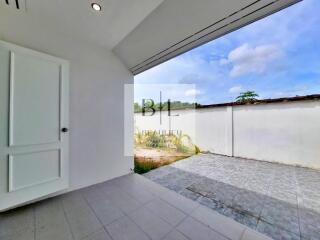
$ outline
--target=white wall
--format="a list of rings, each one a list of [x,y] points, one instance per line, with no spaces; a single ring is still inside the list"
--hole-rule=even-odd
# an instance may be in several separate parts
[[[157,112],[152,116],[144,116],[140,113],[135,113],[135,127],[140,130],[178,130],[190,136],[195,143],[203,150],[225,155],[233,155],[230,151],[230,140],[232,140],[232,132],[229,131],[232,126],[230,115],[230,108],[226,107],[220,107],[218,108],[201,109],[177,110],[172,110],[172,115],[180,114],[176,117],[171,117],[171,127],[169,127],[169,118],[166,110],[162,114],[162,124],[160,124],[160,119],[159,112]]]
[[[6,12],[1,12],[0,21],[0,39],[9,42],[66,59],[70,61],[70,176],[71,186],[70,190],[97,183],[128,173],[133,166],[133,157],[125,157],[123,144],[124,108],[124,83],[133,83],[133,77],[113,53],[105,49],[71,38],[52,32],[39,22],[34,21],[26,15],[6,15]]]
[[[309,167],[320,168],[320,126],[319,122],[320,118],[320,101],[313,102],[307,101],[304,102],[258,105],[249,107],[243,106],[234,108],[234,155],[237,156],[262,160],[279,162],[287,164],[296,164]]]
[[[148,130],[152,131],[157,130],[163,131],[161,130],[173,130],[171,131],[179,130],[189,135],[193,140],[195,137],[196,131],[196,117],[195,110],[178,110],[174,111],[171,111],[171,117],[168,117],[168,111],[162,111],[162,121],[160,125],[160,114],[158,110],[153,116],[149,116],[149,113],[146,113],[146,116],[143,116],[142,113],[136,113],[134,119],[136,130]],[[173,116],[178,114],[180,116]]]
[[[199,146],[201,150],[208,151],[220,154],[227,155],[232,155],[232,132],[230,131],[232,127],[231,116],[232,112],[230,112],[230,107],[220,107],[222,108],[210,109],[201,109],[197,110],[196,115],[196,134],[195,143]]]
[[[185,133],[190,135],[195,143],[199,146],[201,150],[224,155],[296,165],[320,169],[320,101],[302,101],[298,102],[276,103],[254,105],[245,105],[229,107],[220,107],[192,110],[184,110],[176,111],[181,115],[173,120],[176,129],[181,130]],[[147,120],[138,113],[135,116],[135,124],[140,130],[147,129],[157,129],[159,124],[158,117],[150,118]]]

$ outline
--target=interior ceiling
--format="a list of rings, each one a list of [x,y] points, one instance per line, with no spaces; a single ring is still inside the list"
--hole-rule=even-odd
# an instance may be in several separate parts
[[[41,21],[43,25],[61,34],[68,34],[75,38],[77,38],[111,49],[116,45],[129,33],[164,0],[75,0],[27,0],[26,12],[20,14],[26,14],[26,17],[32,18],[32,22]],[[91,2],[99,3],[102,7],[102,12],[96,12],[91,9]],[[1,3],[0,10],[0,22],[1,20],[1,11],[12,11],[12,9],[7,8]],[[8,0],[11,2],[15,0]],[[0,0],[4,2],[5,0]]]

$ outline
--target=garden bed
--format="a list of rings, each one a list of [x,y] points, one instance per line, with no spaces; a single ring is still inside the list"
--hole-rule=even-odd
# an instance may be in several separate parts
[[[182,153],[172,149],[163,149],[149,148],[137,147],[135,150],[134,160],[135,162],[135,167],[134,171],[137,173],[142,174],[162,166],[170,164],[174,162],[191,156],[192,155],[188,154]]]

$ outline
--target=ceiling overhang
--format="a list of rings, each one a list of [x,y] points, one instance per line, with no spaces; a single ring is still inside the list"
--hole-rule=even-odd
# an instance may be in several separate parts
[[[113,50],[118,57],[123,61],[133,74],[138,74],[167,60],[198,46],[221,36],[291,5],[300,0],[239,0],[235,1],[231,0],[184,0],[182,5],[182,0],[165,0],[162,4],[153,11],[149,16],[118,44]]]

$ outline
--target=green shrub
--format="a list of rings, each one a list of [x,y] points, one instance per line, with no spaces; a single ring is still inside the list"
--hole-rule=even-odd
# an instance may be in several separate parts
[[[164,135],[161,135],[156,132],[153,132],[146,135],[146,145],[147,147],[156,148],[161,148],[165,146],[165,144],[166,140]]]
[[[144,141],[144,137],[143,133],[138,130],[135,132],[134,138],[135,144],[139,145],[143,143]]]
[[[149,132],[142,132],[137,129],[136,128],[135,134],[135,138],[134,138],[136,146],[143,147],[151,148],[155,148],[167,150],[175,150],[181,153],[191,155],[200,153],[200,151],[199,147],[193,144],[192,139],[188,135],[180,133],[181,134],[170,134],[164,135],[159,133],[155,131]]]

